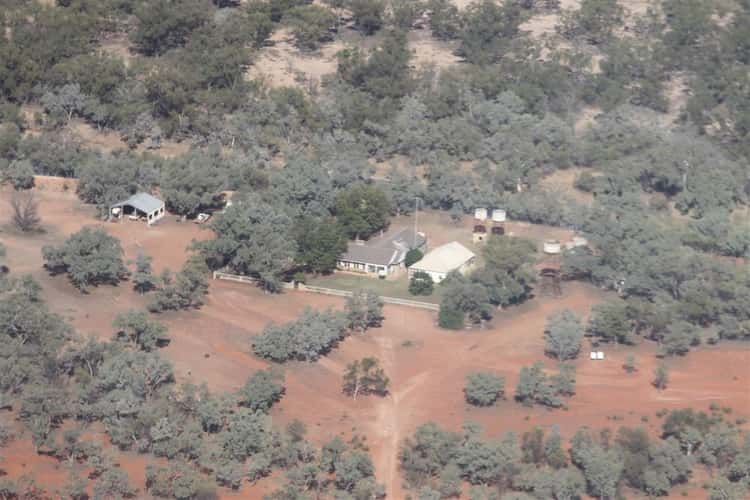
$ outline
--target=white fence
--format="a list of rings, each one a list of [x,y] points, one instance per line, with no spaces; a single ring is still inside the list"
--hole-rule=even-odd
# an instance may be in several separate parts
[[[315,286],[307,285],[300,283],[296,286],[292,283],[282,283],[283,288],[297,290],[301,292],[308,292],[334,296],[345,297],[351,296],[353,292],[344,290]],[[384,303],[398,305],[435,311],[439,311],[439,305],[431,303],[385,296],[381,298]],[[255,285],[258,279],[246,276],[232,274],[220,271],[214,271],[213,276],[214,279],[225,280]]]

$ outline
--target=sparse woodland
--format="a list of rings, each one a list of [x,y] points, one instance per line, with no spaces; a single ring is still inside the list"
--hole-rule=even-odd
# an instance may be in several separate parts
[[[616,293],[584,319],[567,310],[549,317],[539,339],[559,370],[548,374],[541,362],[521,369],[513,394],[502,375],[478,370],[466,379],[465,398],[468,405],[563,408],[575,394],[575,361],[585,341],[624,346],[653,341],[664,359],[653,375],[653,386],[663,391],[670,383],[667,361],[709,343],[750,341],[750,0],[658,0],[641,13],[631,13],[625,0],[582,0],[566,10],[556,0],[477,0],[460,9],[448,0],[63,0],[54,2],[0,0],[0,182],[14,191],[20,237],[31,237],[41,225],[33,195],[34,174],[77,178],[77,196],[105,216],[110,204],[141,190],[161,193],[171,214],[193,218],[201,212],[215,213],[208,225],[215,238],[193,243],[184,268],[152,275],[150,256],[141,255],[129,271],[120,242],[101,229],[85,228],[57,246],[44,246],[42,267],[66,278],[83,293],[130,278],[137,293],[148,296],[148,312],[134,310],[116,318],[110,342],[85,337],[49,308],[40,286],[30,277],[7,273],[0,244],[0,413],[9,408],[32,437],[36,453],[54,456],[71,469],[63,498],[216,498],[220,487],[239,489],[268,476],[283,478],[269,500],[382,498],[386,493],[364,440],[336,438],[321,445],[307,440],[305,422],[276,423],[271,408],[286,396],[281,364],[316,362],[351,334],[365,336],[384,321],[383,303],[376,293],[362,290],[349,299],[344,312],[306,309],[297,320],[258,331],[247,350],[275,365],[252,375],[235,394],[177,382],[173,365],[160,351],[171,339],[158,314],[199,308],[207,301],[209,271],[224,268],[256,278],[263,291],[277,294],[296,274],[331,274],[349,239],[367,239],[388,226],[392,217],[412,212],[416,197],[428,208],[462,216],[479,207],[504,207],[512,220],[575,229],[589,244],[563,252],[563,279],[585,281]],[[689,480],[696,466],[710,471],[704,490],[711,500],[741,500],[750,494],[750,435],[722,411],[673,410],[663,415],[658,437],[639,428],[581,429],[572,436],[536,428],[489,437],[471,422],[460,433],[428,422],[400,442],[400,475],[413,499],[449,499],[469,491],[470,499],[616,499],[629,495],[665,496]],[[435,285],[445,291],[436,322],[456,331],[487,323],[498,311],[533,299],[537,249],[531,240],[493,236],[483,249],[480,268]],[[248,70],[283,30],[298,50],[313,58],[327,43],[341,42],[333,74],[282,88],[248,76]],[[346,369],[342,392],[360,400],[397,391],[376,358],[366,357]],[[458,62],[444,67],[415,65],[408,34],[418,29],[451,49]],[[146,491],[138,491],[115,457],[119,449],[164,458],[146,469]],[[0,498],[42,499],[43,477],[35,485],[3,477],[0,457]],[[76,132],[82,128],[119,137],[121,148],[98,149]],[[544,179],[569,168],[579,172],[570,190],[550,190]],[[557,16],[553,31],[540,38],[523,27],[537,16]],[[101,424],[114,447],[108,451],[84,438],[85,428]],[[412,294],[430,295],[434,284],[418,276]],[[160,154],[167,144],[189,145],[181,154]],[[0,419],[0,450],[12,437]],[[596,118],[581,126],[583,110],[595,110]],[[233,204],[222,211],[227,191],[234,192]]]

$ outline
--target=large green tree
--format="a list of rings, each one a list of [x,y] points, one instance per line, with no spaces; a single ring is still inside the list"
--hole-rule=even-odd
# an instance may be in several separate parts
[[[581,344],[583,337],[583,327],[579,318],[574,312],[567,309],[550,315],[547,320],[547,324],[545,330],[545,350],[547,354],[556,358],[560,361],[576,358],[581,348]]]
[[[297,244],[297,253],[295,257],[296,264],[311,272],[324,274],[332,272],[336,268],[337,260],[347,249],[347,237],[333,218],[318,219],[311,217],[303,217],[295,224],[294,231],[295,240]]]
[[[391,207],[388,199],[384,192],[377,187],[361,184],[340,192],[336,200],[336,207],[335,212],[338,221],[348,237],[358,239],[366,239],[387,226]]]
[[[86,227],[72,235],[62,244],[58,246],[47,245],[42,248],[42,254],[45,262],[45,266],[51,273],[66,273],[72,284],[80,290],[85,292],[89,286],[96,286],[100,284],[116,284],[128,274],[123,261],[123,251],[119,240],[109,234],[103,229],[90,227]]]
[[[291,220],[280,210],[254,197],[250,197],[244,200],[237,201],[223,213],[212,220],[210,226],[216,235],[215,239],[199,243],[197,247],[205,257],[210,267],[216,269],[227,267],[233,272],[258,278],[260,286],[269,291],[279,290],[283,276],[293,268],[297,248],[292,232]]]
[[[485,263],[482,269],[476,271],[473,275],[473,279],[484,285],[493,304],[505,306],[522,302],[529,298],[534,277],[532,265],[535,259],[536,248],[533,242],[524,238],[491,236],[482,251]]]

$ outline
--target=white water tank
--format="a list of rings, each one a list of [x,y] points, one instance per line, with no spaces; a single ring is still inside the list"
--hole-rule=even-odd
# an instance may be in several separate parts
[[[506,211],[503,209],[494,209],[492,212],[492,218],[493,222],[505,222],[506,220]]]
[[[572,246],[575,247],[580,247],[588,245],[588,243],[587,239],[581,236],[576,236],[572,238]]]
[[[481,221],[485,221],[487,218],[488,213],[486,208],[477,208],[474,213],[475,219]]]
[[[545,240],[543,244],[543,249],[544,253],[549,254],[560,254],[562,249],[560,241],[556,240]]]

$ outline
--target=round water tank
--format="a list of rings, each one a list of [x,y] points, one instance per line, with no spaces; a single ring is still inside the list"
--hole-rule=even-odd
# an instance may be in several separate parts
[[[503,209],[494,209],[492,213],[492,218],[493,222],[505,222],[506,220],[506,211]]]
[[[487,209],[485,208],[479,208],[475,209],[475,219],[482,221],[486,220],[487,218]]]
[[[560,241],[556,240],[545,240],[543,245],[543,249],[544,253],[551,254],[557,254],[561,253],[561,245]]]

